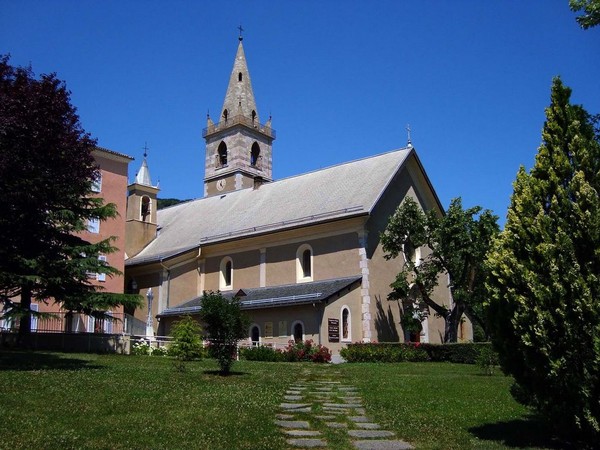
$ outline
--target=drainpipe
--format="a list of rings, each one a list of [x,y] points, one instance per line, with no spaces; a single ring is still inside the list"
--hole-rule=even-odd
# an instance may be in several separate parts
[[[166,304],[166,308],[169,308],[170,304],[170,286],[171,272],[170,268],[169,268],[163,264],[163,258],[161,258],[159,262],[162,267],[167,273],[167,285]]]

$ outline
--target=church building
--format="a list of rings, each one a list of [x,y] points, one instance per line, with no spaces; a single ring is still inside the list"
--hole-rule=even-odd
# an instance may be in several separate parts
[[[406,340],[439,343],[443,338],[444,320],[425,310],[421,334],[411,335],[401,328],[401,317],[407,304],[387,300],[390,288],[406,257],[418,258],[428,250],[420,249],[393,260],[386,261],[379,237],[390,217],[406,196],[412,197],[426,210],[435,210],[443,215],[443,208],[412,145],[366,158],[278,180],[273,179],[272,172],[275,135],[270,119],[261,122],[253,92],[241,36],[219,120],[208,119],[203,134],[206,143],[204,197],[157,211],[158,187],[152,185],[146,158],[129,192],[127,216],[125,278],[127,292],[139,292],[149,303],[134,312],[137,319],[147,321],[155,335],[168,335],[173,323],[184,315],[198,316],[203,291],[219,291],[227,297],[237,296],[251,319],[246,342],[283,347],[291,340],[310,339],[338,353],[345,344],[353,342],[401,342]],[[440,303],[450,306],[451,296],[443,280],[432,296]],[[462,340],[471,339],[472,329],[466,319],[461,328]]]

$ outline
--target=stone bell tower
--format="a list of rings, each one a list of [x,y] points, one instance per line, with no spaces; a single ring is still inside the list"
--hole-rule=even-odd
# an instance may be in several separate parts
[[[240,34],[238,47],[225,98],[218,122],[216,123],[207,116],[207,127],[202,131],[206,144],[204,190],[205,197],[230,191],[253,187],[261,183],[272,181],[272,143],[275,138],[275,132],[271,127],[271,118],[264,124],[260,123],[242,42],[243,38]]]

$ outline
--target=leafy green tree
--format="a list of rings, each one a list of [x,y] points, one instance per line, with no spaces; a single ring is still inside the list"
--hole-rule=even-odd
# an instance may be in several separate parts
[[[600,24],[600,0],[569,0],[569,5],[572,11],[578,12],[583,10],[583,14],[576,18],[577,21],[584,30]]]
[[[247,329],[249,325],[249,320],[246,315],[241,309],[241,305],[239,299],[234,297],[233,299],[229,300],[225,298],[218,292],[205,292],[201,301],[201,318],[205,325],[205,329],[208,334],[212,355],[216,357],[223,375],[228,375],[232,365],[236,356],[237,342],[247,336]]]
[[[441,216],[434,211],[424,212],[414,199],[407,197],[389,220],[387,227],[381,237],[386,259],[392,259],[404,254],[404,265],[392,286],[392,291],[388,296],[388,300],[410,301],[417,304],[417,310],[429,307],[438,315],[445,319],[444,342],[456,342],[461,318],[465,314],[486,329],[487,325],[482,307],[485,297],[485,273],[484,260],[492,239],[498,232],[497,217],[490,212],[479,207],[464,209],[460,198],[453,199],[446,213]],[[433,291],[440,282],[447,283],[453,300],[451,305],[436,302],[432,297]],[[416,257],[415,249],[422,248],[421,258]],[[413,295],[416,288],[417,295]]]
[[[570,430],[580,435],[600,439],[600,144],[590,115],[580,106],[570,104],[571,90],[557,78],[553,81],[550,105],[547,109],[541,144],[530,174],[522,166],[517,174],[505,228],[496,241],[489,256],[490,315],[493,326],[494,343],[499,352],[503,369],[514,377],[516,384],[513,391],[517,399],[533,406],[556,423],[557,429]]]
[[[102,311],[121,304],[136,306],[139,301],[139,297],[103,292],[89,282],[89,273],[102,273],[112,276],[120,272],[98,259],[99,255],[114,252],[113,238],[92,244],[81,237],[89,220],[113,218],[117,213],[114,204],[104,204],[102,199],[91,196],[92,181],[97,178],[97,168],[92,153],[96,143],[82,128],[65,85],[53,73],[36,79],[30,68],[16,68],[10,65],[8,56],[0,56],[0,193],[0,304],[4,304],[7,315],[22,319],[19,326],[23,338],[30,330],[31,304],[33,300],[59,302],[68,310],[102,316]]]

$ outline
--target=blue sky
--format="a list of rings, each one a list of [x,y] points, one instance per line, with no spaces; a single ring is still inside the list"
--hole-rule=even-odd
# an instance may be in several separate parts
[[[278,138],[274,143],[274,177],[278,179],[403,147],[407,142],[406,124],[412,128],[412,141],[445,208],[453,197],[462,196],[464,206],[479,205],[491,209],[504,220],[518,166],[532,167],[540,139],[552,78],[558,74],[573,91],[572,102],[583,104],[590,113],[600,113],[600,27],[581,31],[566,0],[482,0],[304,1],[64,1],[0,0],[0,53],[11,53],[13,65],[31,65],[36,74],[54,72],[67,83],[85,129],[103,146],[136,157],[130,168],[130,180],[140,166],[145,141],[149,148],[148,162],[154,183],[160,180],[160,197],[197,198],[203,195],[204,142],[201,136],[208,110],[214,119],[219,115],[237,47],[238,25],[243,25],[245,49],[260,118],[264,122],[271,113]]]

